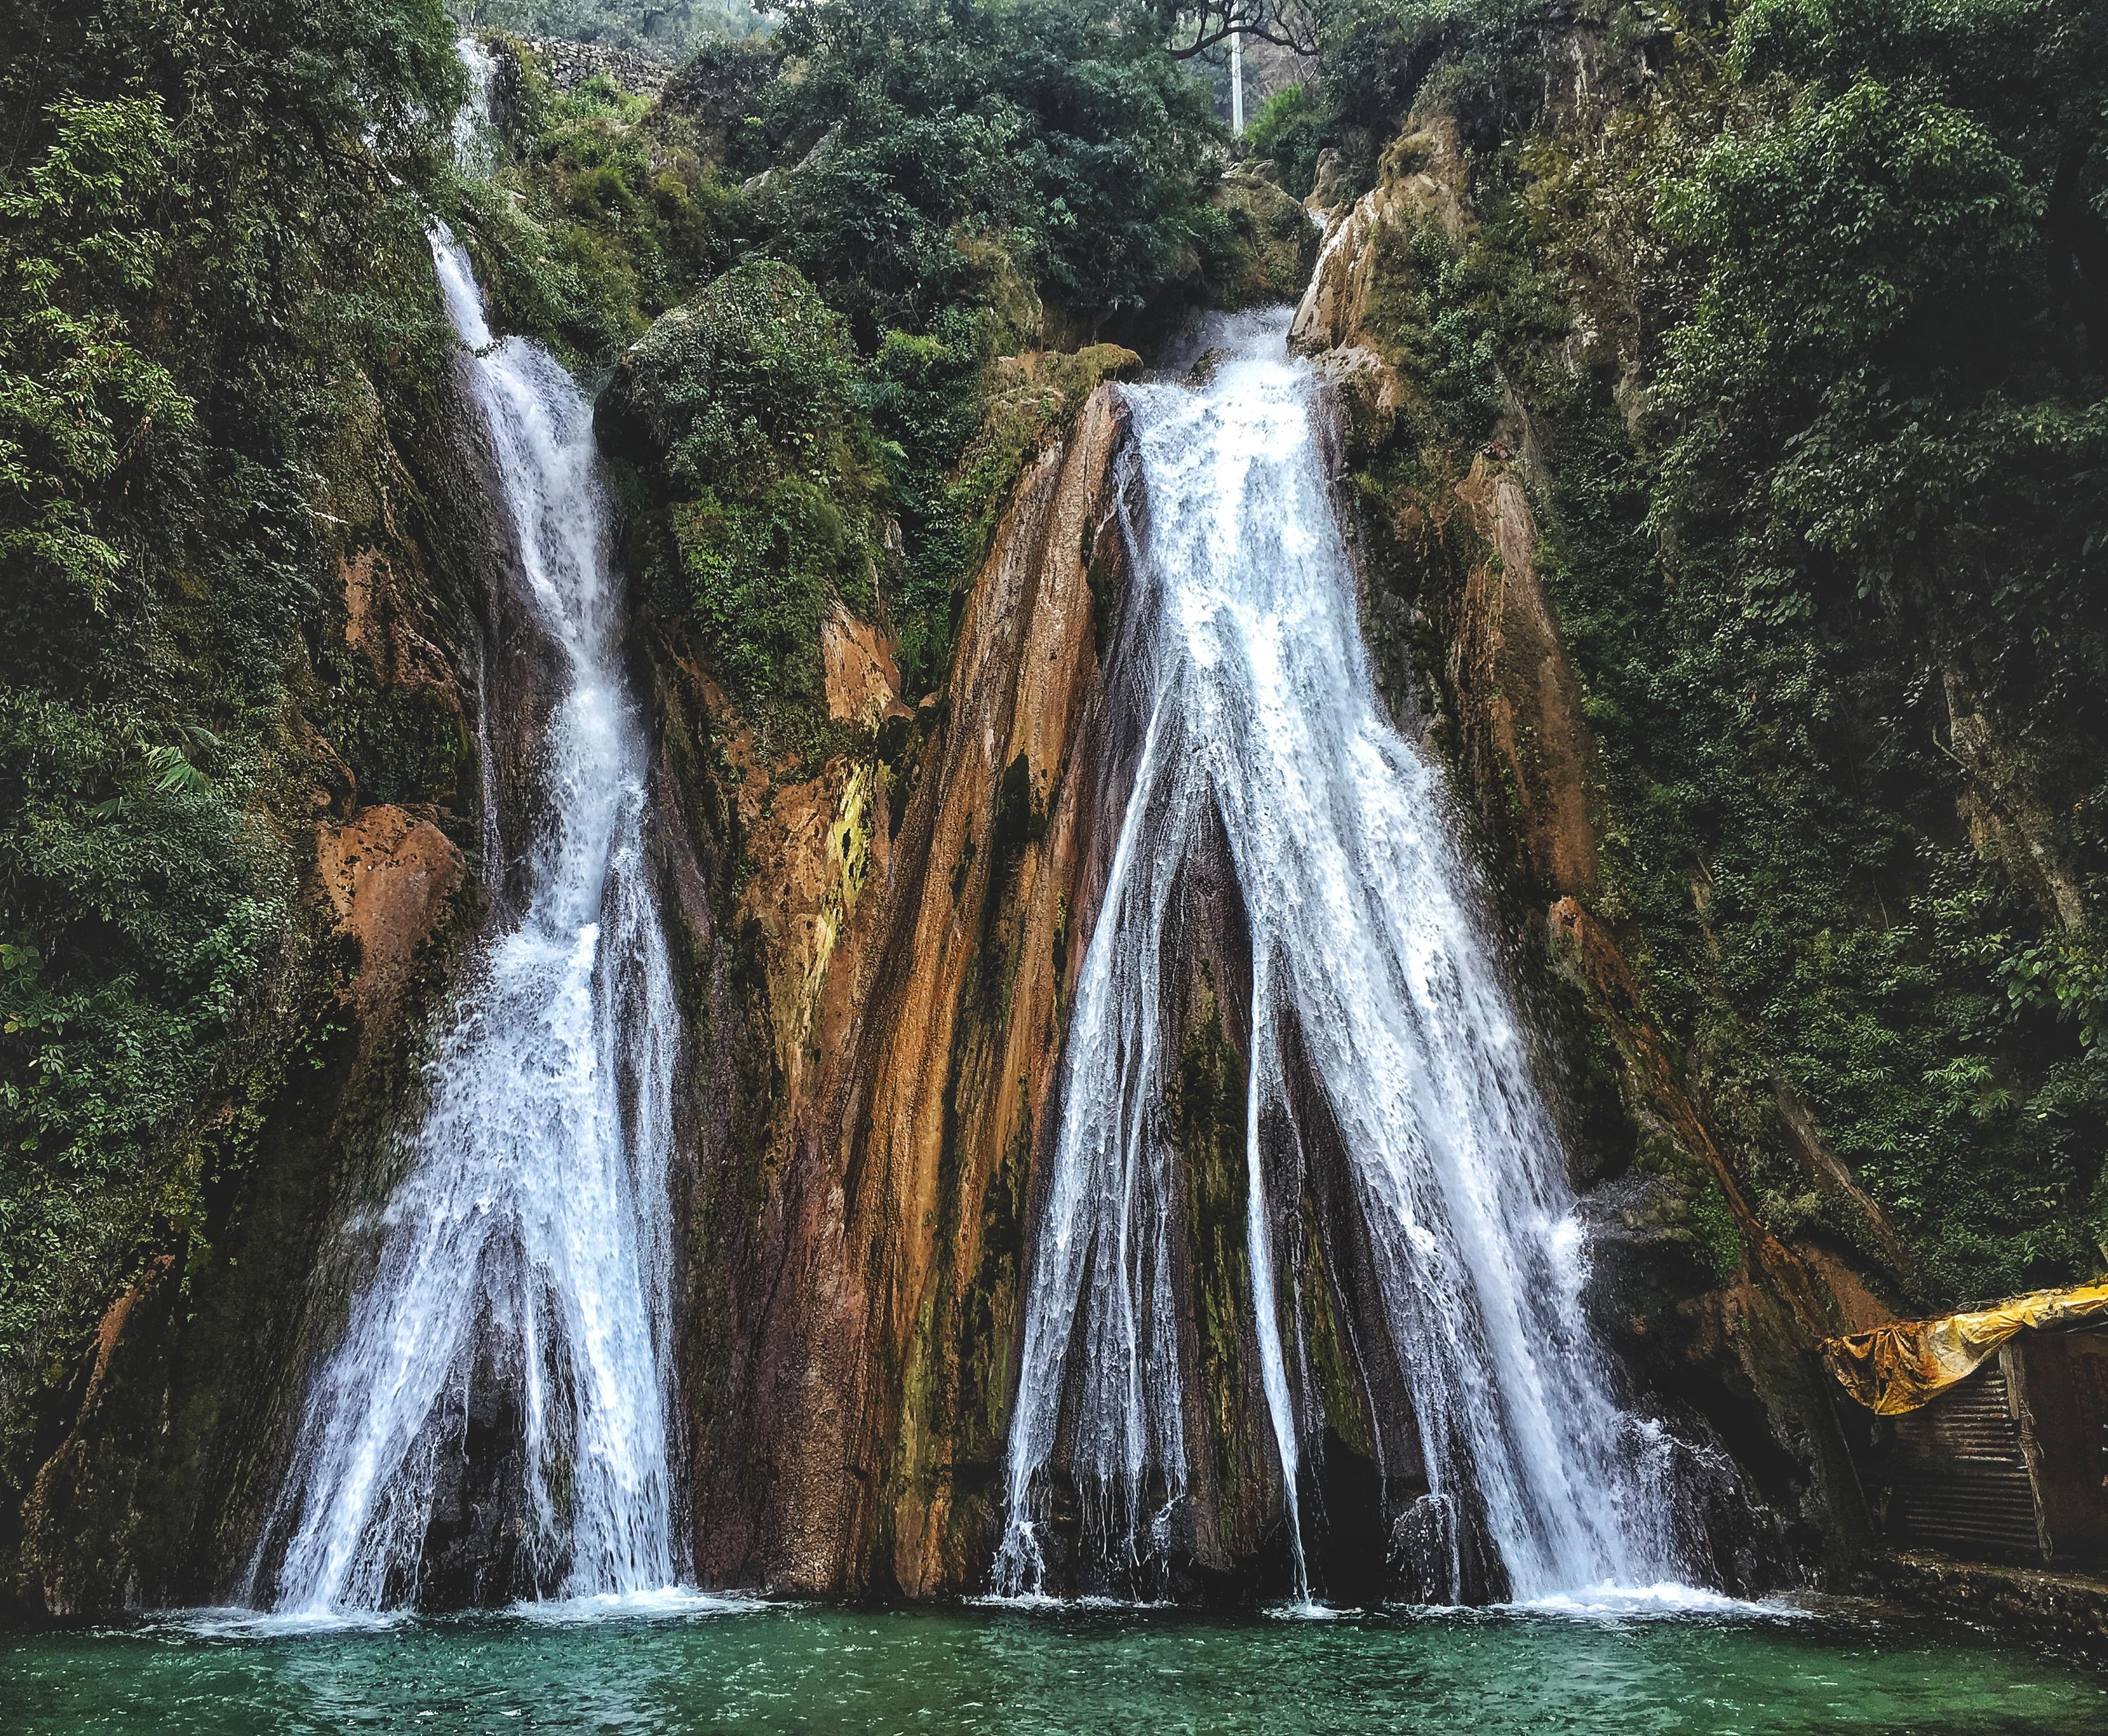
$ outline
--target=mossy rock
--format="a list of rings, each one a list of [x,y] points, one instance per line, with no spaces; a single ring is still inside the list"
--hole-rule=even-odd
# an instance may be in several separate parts
[[[876,607],[876,578],[882,557],[877,450],[857,393],[861,371],[845,324],[791,266],[767,260],[745,263],[716,279],[691,303],[662,316],[625,354],[597,413],[604,448],[637,467],[664,514],[674,570],[651,574],[662,600],[698,627],[715,677],[743,705],[763,713],[816,712],[820,696],[819,627],[835,596],[867,612]]]
[[[1217,291],[1219,300],[1232,308],[1296,300],[1300,297],[1315,266],[1322,237],[1308,212],[1272,179],[1249,171],[1238,171],[1223,178],[1214,201],[1227,217],[1239,245],[1242,268]]]

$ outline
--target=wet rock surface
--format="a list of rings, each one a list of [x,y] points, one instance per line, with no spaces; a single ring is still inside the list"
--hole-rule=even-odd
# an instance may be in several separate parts
[[[725,1146],[700,1167],[689,1221],[694,1285],[724,1301],[691,1412],[697,1567],[705,1581],[811,1592],[922,1595],[971,1587],[992,1549],[1029,1174],[1045,1125],[1064,1001],[1093,906],[1100,757],[1099,611],[1117,606],[1123,560],[1110,506],[1125,413],[1116,394],[1101,388],[1025,471],[967,602],[948,686],[908,718],[870,685],[886,659],[867,629],[841,623],[831,695],[850,717],[878,713],[870,750],[831,759],[814,784],[778,784],[732,734],[720,795],[691,790],[690,811],[714,802],[763,867],[739,905],[726,973],[743,973],[751,1046],[772,1058],[746,1086],[758,1149]],[[690,719],[727,715],[704,684],[695,686]]]
[[[1857,1576],[1858,1585],[1868,1593],[1930,1612],[1946,1615],[2054,1646],[2077,1648],[2095,1657],[2108,1656],[2108,1578],[2081,1573],[1959,1562],[1928,1553],[1912,1552],[1872,1557]]]

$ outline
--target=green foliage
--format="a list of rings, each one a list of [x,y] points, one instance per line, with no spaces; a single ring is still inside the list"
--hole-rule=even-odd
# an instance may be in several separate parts
[[[100,605],[122,557],[94,530],[84,497],[110,478],[132,437],[157,423],[173,431],[189,424],[194,410],[167,371],[137,350],[113,298],[142,290],[150,282],[160,246],[141,223],[145,206],[169,189],[165,163],[173,142],[158,103],[138,99],[99,104],[63,98],[49,109],[52,135],[43,159],[0,193],[0,494],[8,508],[0,524],[0,560],[15,565],[25,582],[72,587]]]
[[[0,196],[0,1412],[30,1370],[25,1360],[70,1307],[98,1305],[137,1239],[197,1211],[199,1178],[183,1155],[187,1130],[259,982],[284,949],[295,907],[294,826],[306,791],[288,786],[286,726],[305,642],[323,631],[327,559],[312,453],[329,433],[327,381],[353,371],[427,382],[444,353],[417,191],[439,164],[461,78],[439,0],[239,0],[179,12],[151,0],[31,0],[0,12],[0,95],[11,119]]]
[[[2075,1024],[2080,1047],[2091,1050],[2108,1024],[2108,956],[2104,955],[2101,930],[2098,928],[2045,935],[2008,952],[2001,935],[1991,942],[2002,955],[1996,969],[2014,1013],[2046,1012]]]
[[[1511,295],[1489,250],[1482,247],[1460,248],[1437,224],[1423,223],[1403,233],[1386,233],[1378,244],[1384,251],[1365,299],[1364,327],[1395,370],[1408,395],[1404,416],[1416,444],[1462,441],[1475,446],[1488,438],[1503,408],[1502,375],[1495,352],[1495,327],[1514,316]]]
[[[1321,151],[1330,147],[1340,152],[1349,182],[1357,193],[1374,184],[1379,151],[1417,106],[1441,108],[1456,118],[1466,145],[1487,150],[1529,125],[1545,92],[1541,44],[1547,31],[1564,20],[1565,9],[1549,0],[1350,0],[1325,11],[1319,78],[1315,86],[1291,87],[1272,97],[1249,136],[1250,151],[1274,161],[1286,187],[1299,198],[1308,195]]]
[[[1697,317],[1673,344],[1664,389],[1684,424],[1665,459],[1664,510],[1682,527],[1728,534],[1790,607],[1825,585],[1901,589],[1939,609],[1946,636],[1986,652],[1973,675],[2015,714],[2068,699],[2088,708],[2102,652],[2095,478],[2108,453],[2108,414],[2091,326],[2108,279],[2108,165],[2099,92],[2108,80],[2108,47],[2082,26],[2083,9],[2047,0],[1980,0],[1963,6],[1756,6],[1737,25],[1731,64],[1746,78],[1793,79],[1795,91],[1775,122],[1719,138],[1660,202],[1664,228],[1709,260]]]
[[[1203,276],[1209,304],[1223,308],[1295,303],[1308,282],[1320,247],[1320,236],[1304,206],[1264,175],[1239,171],[1225,176],[1218,186],[1210,214],[1221,219],[1222,232]]]
[[[1308,196],[1314,183],[1318,157],[1330,139],[1329,115],[1308,83],[1299,83],[1284,87],[1270,96],[1246,130],[1245,147],[1251,156],[1273,162],[1284,188],[1299,200]]]
[[[767,52],[711,48],[687,63],[660,105],[628,97],[599,80],[560,97],[531,54],[502,104],[511,161],[462,193],[462,215],[500,324],[545,337],[587,365],[610,366],[660,314],[710,289],[631,353],[624,401],[608,419],[661,489],[682,577],[657,581],[667,605],[697,623],[727,690],[800,735],[818,704],[816,627],[833,594],[891,624],[909,697],[938,686],[948,665],[960,585],[984,553],[997,511],[1031,444],[1088,389],[1079,375],[990,396],[992,358],[1040,341],[1043,293],[1090,320],[1178,290],[1232,299],[1257,245],[1211,205],[1221,142],[1200,88],[1153,48],[1111,28],[1124,14],[1052,5],[1015,10],[912,0],[831,0],[795,15]],[[770,277],[732,262],[758,252],[787,261],[818,284],[812,346],[792,354],[764,318],[720,355],[732,308]],[[717,157],[728,151],[744,172],[772,167],[752,195],[733,189]],[[848,314],[861,356],[838,344],[827,306]],[[748,371],[733,356],[750,337],[767,361]],[[900,527],[897,546],[885,550],[881,510]]]
[[[496,317],[505,327],[540,337],[588,367],[605,367],[657,317],[732,263],[751,227],[745,201],[710,163],[695,122],[594,78],[570,93],[557,94],[534,55],[520,52],[517,83],[503,119],[511,160],[462,190],[463,221]]]
[[[1545,92],[1540,43],[1548,29],[1562,22],[1562,9],[1543,0],[1370,0],[1368,4],[1345,9],[1333,29],[1327,79],[1341,115],[1367,124],[1404,114],[1422,100],[1454,115],[1466,143],[1486,148],[1529,124]]]
[[[2091,929],[2041,932],[2007,879],[1973,861],[1939,808],[1954,780],[1931,753],[1940,731],[1995,718],[1997,741],[1974,755],[1975,796],[2007,810],[1990,822],[2072,877],[2097,871],[2091,828],[2050,823],[2043,806],[2084,810],[2098,775],[2108,632],[2100,600],[2108,406],[2092,326],[2108,277],[2108,164],[2102,153],[2108,52],[2083,6],[2051,0],[1818,6],[1774,0],[1737,20],[1727,65],[1745,84],[1766,80],[1779,111],[1716,140],[1660,200],[1662,227],[1707,262],[1696,316],[1668,346],[1663,397],[1678,420],[1664,456],[1655,522],[1726,567],[1697,588],[1718,596],[1718,634],[1741,638],[1743,669],[1768,675],[1782,768],[1799,767],[1870,876],[1905,891],[1888,932],[1802,956],[1795,975],[1836,1003],[1867,1008],[1853,1027],[1821,1021],[1787,1064],[1832,1102],[1851,1155],[1933,1240],[1941,1280],[1964,1291],[2088,1271],[2108,1080],[2092,1050],[2099,942]],[[1900,629],[1941,681],[1944,708],[1881,671],[1881,652]],[[1835,890],[1825,902],[1840,930],[1850,918]]]
[[[948,665],[960,586],[985,549],[995,515],[1031,444],[1088,389],[1075,368],[1012,389],[992,385],[994,358],[1038,345],[1048,323],[1092,323],[1169,296],[1235,298],[1256,245],[1214,201],[1223,145],[1205,90],[1161,53],[1142,11],[1039,0],[1014,8],[946,0],[826,0],[795,9],[770,43],[764,79],[752,53],[719,48],[696,56],[653,108],[609,97],[554,101],[529,74],[511,129],[520,161],[483,200],[476,221],[502,316],[601,360],[741,250],[780,259],[842,315],[860,354],[827,339],[806,357],[847,392],[813,407],[804,367],[779,357],[750,378],[683,351],[688,386],[726,425],[764,430],[752,452],[705,425],[630,447],[664,486],[683,572],[681,609],[703,628],[715,670],[741,700],[811,717],[818,701],[815,628],[831,592],[890,623],[909,697],[938,686]],[[642,268],[642,173],[684,151],[727,154],[751,192],[682,169],[697,216],[690,252],[655,243],[658,276]],[[763,279],[741,267],[631,354],[639,411],[662,389],[656,352],[722,322],[721,295],[743,295]],[[615,256],[622,270],[592,280],[574,261]],[[787,430],[810,415],[818,446],[796,448]],[[766,483],[741,469],[759,453]]]
[[[768,29],[768,19],[744,0],[450,0],[450,11],[463,27],[605,45],[670,59],[680,59],[715,41],[752,35]]]
[[[699,627],[714,670],[737,699],[775,719],[816,721],[822,703],[818,629],[831,598],[838,593],[876,613],[878,456],[859,392],[860,369],[843,321],[790,266],[759,260],[723,274],[689,306],[660,322],[627,356],[602,419],[618,440],[658,470],[669,497],[685,610]]]
[[[984,418],[984,371],[989,344],[988,322],[972,308],[953,307],[939,313],[925,335],[890,330],[884,334],[862,389],[903,533],[904,562],[890,609],[904,690],[911,699],[937,686],[949,662],[956,589],[984,552],[995,466],[971,465],[962,483],[954,473]]]
[[[1012,481],[1052,425],[1132,354],[1110,346],[990,365],[986,309],[948,308],[929,335],[886,331],[868,362],[857,357],[844,321],[790,266],[754,260],[727,272],[630,350],[601,412],[610,442],[655,475],[668,508],[680,575],[673,605],[699,627],[713,671],[737,699],[790,744],[816,726],[821,710],[818,627],[835,598],[894,627],[906,695],[912,699],[938,685],[948,662],[959,582],[983,557]],[[889,547],[888,519],[901,533]]]
[[[944,305],[974,299],[978,273],[972,244],[996,239],[1054,301],[1083,322],[1143,304],[1199,257],[1210,234],[1205,205],[1223,151],[1206,88],[1164,55],[1146,10],[1112,0],[1028,0],[1002,7],[962,0],[821,0],[791,7],[773,43],[798,73],[770,84],[738,146],[746,167],[777,169],[763,199],[777,249],[869,335],[885,326],[923,331]]]

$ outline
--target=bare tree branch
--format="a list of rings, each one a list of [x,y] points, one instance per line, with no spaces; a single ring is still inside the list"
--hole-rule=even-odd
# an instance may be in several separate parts
[[[1318,52],[1320,20],[1312,0],[1160,0],[1160,11],[1165,22],[1171,56],[1184,60],[1204,53],[1236,34],[1277,46],[1304,56]]]

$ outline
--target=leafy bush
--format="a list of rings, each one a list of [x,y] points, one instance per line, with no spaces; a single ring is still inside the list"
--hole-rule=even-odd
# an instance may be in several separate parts
[[[452,11],[464,29],[488,29],[600,44],[675,60],[717,41],[752,35],[768,28],[768,19],[744,0],[451,0]]]
[[[764,199],[772,243],[872,340],[881,327],[925,331],[944,306],[974,297],[974,242],[997,240],[1054,302],[1084,325],[1143,304],[1196,260],[1205,241],[1207,200],[1224,150],[1205,87],[1164,55],[1151,13],[1114,0],[1029,0],[1002,7],[960,0],[821,0],[790,7],[772,43],[798,73],[769,84],[737,146],[746,167],[777,169]]]
[[[1455,117],[1466,146],[1488,151],[1530,124],[1545,90],[1542,44],[1548,31],[1565,20],[1567,11],[1550,0],[1350,0],[1325,10],[1319,77],[1314,85],[1292,86],[1274,94],[1247,136],[1250,151],[1274,162],[1286,188],[1301,198],[1312,190],[1319,154],[1328,147],[1341,152],[1350,187],[1358,193],[1375,184],[1377,155],[1417,104],[1436,105]]]
[[[519,49],[503,120],[512,159],[489,178],[462,187],[461,214],[496,317],[504,327],[541,337],[588,369],[604,369],[661,313],[730,264],[751,228],[745,203],[708,159],[696,122],[595,78],[570,93],[557,94],[532,52]]]
[[[1327,116],[1308,84],[1297,82],[1275,92],[1257,113],[1245,135],[1246,149],[1252,156],[1273,162],[1283,187],[1297,199],[1307,198],[1313,186],[1318,155],[1328,141]]]
[[[878,611],[876,449],[859,394],[860,367],[841,319],[790,266],[758,260],[723,274],[689,306],[661,321],[627,355],[601,415],[610,445],[656,471],[669,498],[683,607],[699,626],[714,670],[738,699],[762,712],[813,717],[820,705],[819,624],[834,594],[853,599],[867,614]]]

